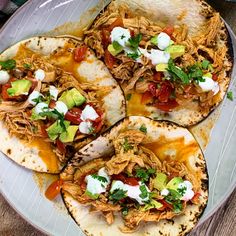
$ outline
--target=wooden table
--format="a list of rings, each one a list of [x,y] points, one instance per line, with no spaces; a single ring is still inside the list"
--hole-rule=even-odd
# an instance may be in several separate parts
[[[195,229],[189,236],[236,236],[236,189],[229,198],[221,208],[210,218],[204,223]],[[0,236],[44,236],[44,234],[37,230],[18,215],[9,205],[4,198],[0,194]],[[236,3],[229,3],[222,0],[209,0],[210,3],[218,10],[234,31],[236,34]]]

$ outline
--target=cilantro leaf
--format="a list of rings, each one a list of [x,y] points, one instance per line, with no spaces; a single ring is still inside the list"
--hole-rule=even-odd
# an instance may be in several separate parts
[[[113,201],[113,202],[117,202],[121,200],[122,199],[126,198],[128,196],[126,195],[127,193],[128,192],[121,189],[116,189],[113,191],[114,192],[110,194],[109,199]]]
[[[204,59],[201,64],[202,68],[204,69],[208,69],[208,66],[209,68],[210,62],[208,60]]]
[[[0,66],[3,68],[1,69],[9,70],[14,69],[16,66],[16,61],[12,59],[10,59],[6,61],[0,61]]]
[[[32,100],[33,101],[37,104],[38,103],[42,102],[43,100],[43,96],[40,96]]]
[[[140,34],[135,35],[137,36],[132,37],[128,40],[129,44],[132,49],[137,50],[139,46],[140,41],[141,43],[142,38],[142,34],[138,33]]]
[[[179,194],[182,196],[184,196],[184,195],[187,190],[187,188],[185,187],[181,187],[183,188],[179,188],[177,189]]]
[[[141,185],[139,188],[141,192],[140,196],[139,194],[140,198],[144,199],[149,197],[149,191],[148,193],[147,189],[145,185]]]
[[[126,100],[129,101],[131,99],[132,95],[133,94],[127,94],[126,96]]]
[[[227,94],[227,98],[232,101],[233,101],[233,92],[231,91],[230,90]]]
[[[105,183],[109,182],[108,181],[105,177],[94,174],[90,175],[92,176],[92,178],[96,179],[101,182]]]
[[[151,174],[153,174],[157,171],[156,170],[151,168],[150,169],[146,169],[141,168],[137,169],[136,168],[136,173],[135,177],[136,177],[140,178],[142,182],[145,182],[149,180]]]
[[[174,190],[168,189],[170,193],[165,197],[165,201],[173,206],[173,209],[175,213],[180,213],[182,211],[183,207],[182,201],[180,200],[181,196],[178,192]]]
[[[130,209],[126,206],[123,206],[121,210],[123,216],[129,215],[128,214],[128,210]]]
[[[137,51],[132,53],[127,53],[127,56],[132,59],[135,60],[139,58],[140,55]]]
[[[26,69],[31,69],[31,67],[32,65],[25,63],[24,62],[23,67]]]
[[[173,61],[173,59],[170,59],[168,63],[168,69],[167,69],[170,74],[172,75],[174,80],[180,79],[183,84],[189,84],[190,82],[188,75],[180,68],[176,66],[175,65]]]
[[[147,134],[147,129],[145,125],[143,123],[139,129],[140,131],[146,134]]]
[[[131,144],[129,143],[127,137],[126,139],[125,137],[124,142],[122,145],[125,152],[126,152],[131,149],[133,148]]]

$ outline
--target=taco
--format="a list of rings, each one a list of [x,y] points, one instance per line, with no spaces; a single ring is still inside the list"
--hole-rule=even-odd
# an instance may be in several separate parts
[[[208,194],[208,178],[205,160],[198,144],[190,132],[186,129],[166,121],[154,121],[149,118],[138,116],[130,116],[119,123],[107,133],[101,136],[80,150],[72,159],[60,175],[62,196],[70,214],[85,233],[87,235],[123,235],[127,233],[134,235],[185,235],[196,225],[207,204]]]
[[[0,100],[0,150],[17,163],[32,170],[51,173],[59,173],[61,169],[76,150],[121,119],[125,117],[125,103],[123,93],[103,63],[95,57],[93,52],[81,42],[67,38],[34,37],[20,42],[3,52],[0,56],[0,81],[1,87]]]
[[[95,50],[97,57],[104,60],[111,73],[122,86],[126,94],[128,115],[143,115],[158,119],[164,119],[173,121],[183,126],[190,126],[196,124],[205,118],[223,99],[229,85],[232,66],[231,47],[226,27],[219,14],[203,1],[197,0],[189,0],[185,1],[177,0],[149,0],[145,1],[133,0],[114,0],[97,18],[89,30],[85,32],[85,41],[88,46]]]

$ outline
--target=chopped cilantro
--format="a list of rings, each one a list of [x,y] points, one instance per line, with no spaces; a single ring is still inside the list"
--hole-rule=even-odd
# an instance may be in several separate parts
[[[147,189],[145,185],[141,185],[139,188],[141,192],[140,196],[139,194],[140,198],[144,199],[148,197],[149,197],[149,191],[148,193]]]
[[[14,69],[16,66],[16,61],[12,59],[10,59],[6,61],[0,61],[0,66],[3,68],[1,69],[9,70]]]
[[[32,101],[36,103],[36,104],[42,102],[43,100],[43,96],[39,96],[39,97],[32,100]]]
[[[138,79],[138,82],[143,82],[144,80],[144,78],[142,77]]]
[[[171,74],[174,80],[176,80],[180,79],[183,84],[189,84],[190,82],[188,75],[180,68],[176,66],[175,65],[173,60],[171,58],[168,63],[168,69],[167,69],[170,74]]]
[[[135,51],[137,52],[129,53],[127,53],[127,56],[132,59],[134,60],[138,59],[140,55],[139,52]]]
[[[90,127],[89,128],[89,134],[94,134],[95,130],[96,129],[92,126]]]
[[[134,175],[142,180],[142,182],[145,182],[149,180],[150,176],[156,172],[156,170],[151,168],[150,169],[146,169],[141,168],[137,169],[136,170],[136,175]]]
[[[175,213],[180,213],[182,211],[183,207],[182,201],[180,200],[181,196],[178,192],[174,190],[168,189],[170,193],[165,197],[165,201],[173,206],[173,209]]]
[[[121,37],[121,39],[124,39],[125,37],[124,33]]]
[[[128,40],[129,44],[129,45],[132,49],[137,50],[139,46],[140,41],[141,43],[142,38],[142,34],[138,33],[140,34],[135,35],[137,36],[132,37]]]
[[[129,210],[127,206],[123,206],[121,210],[123,216],[124,216],[128,215],[128,210]]]
[[[177,189],[179,194],[182,196],[184,196],[185,193],[187,189],[186,187],[181,187],[183,188],[179,188]]]
[[[126,193],[128,192],[121,189],[116,189],[113,191],[114,192],[110,194],[109,199],[115,202],[121,201],[120,200],[125,198],[127,197]]]
[[[202,80],[203,72],[197,65],[194,65],[188,68],[188,76],[190,80],[193,79],[196,81],[199,81],[204,82],[200,80]]]
[[[208,60],[204,59],[201,64],[202,68],[204,69],[208,69],[208,66],[209,68],[210,62]]]
[[[124,142],[122,145],[125,152],[126,152],[131,149],[133,148],[131,144],[129,143],[127,137],[126,139],[125,137]]]
[[[144,133],[147,134],[147,129],[145,125],[143,124],[142,124],[139,130]]]
[[[126,100],[129,101],[131,99],[132,95],[133,94],[127,94],[126,96]]]
[[[96,179],[101,182],[105,183],[109,181],[105,178],[105,177],[94,174],[90,175],[92,176],[92,178]]]
[[[233,101],[233,92],[231,91],[230,90],[227,94],[227,98],[232,101]]]
[[[23,66],[25,69],[31,69],[31,65],[26,63],[24,63]]]

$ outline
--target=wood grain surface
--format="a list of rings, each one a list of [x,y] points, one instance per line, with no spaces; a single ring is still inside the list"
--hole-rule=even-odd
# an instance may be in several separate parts
[[[229,198],[215,214],[205,222],[201,225],[196,228],[189,236],[236,236],[236,189]],[[0,194],[0,236],[46,236],[28,223],[18,214],[12,208]],[[220,12],[222,16],[231,27],[236,34],[236,3],[232,3],[221,0],[212,0],[208,2],[212,5]]]

